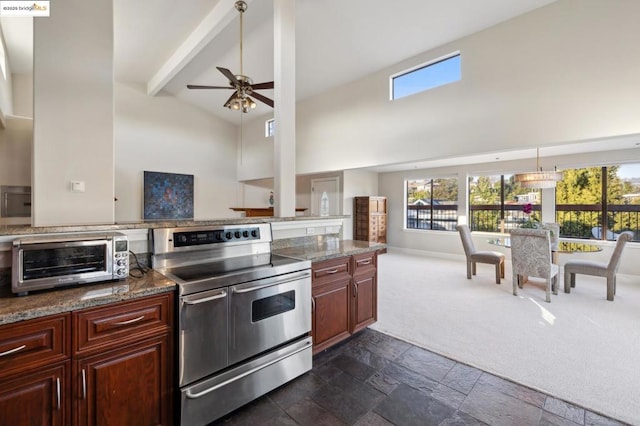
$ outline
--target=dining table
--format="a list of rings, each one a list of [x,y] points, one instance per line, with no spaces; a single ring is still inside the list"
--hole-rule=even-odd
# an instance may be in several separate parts
[[[585,242],[564,240],[559,242],[556,244],[552,244],[551,251],[552,249],[552,260],[556,265],[558,262],[558,254],[563,253],[571,254],[572,253],[593,253],[602,251],[602,247],[598,245]],[[511,241],[509,236],[502,237],[489,238],[488,243],[494,245],[509,248],[511,247]]]

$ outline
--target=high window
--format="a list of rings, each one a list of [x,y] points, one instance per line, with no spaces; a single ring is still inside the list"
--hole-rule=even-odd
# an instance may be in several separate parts
[[[457,224],[458,194],[458,184],[456,178],[445,178],[441,179],[426,179],[410,180],[406,181],[406,229],[414,229],[454,231]]]
[[[265,121],[265,137],[273,137],[274,135],[274,120],[273,118]]]
[[[469,177],[469,226],[472,231],[501,232],[507,232],[513,228],[522,226],[527,222],[536,222],[541,220],[541,191],[534,189],[522,188],[519,183],[515,182],[514,175],[480,175]]]
[[[460,53],[457,52],[442,58],[439,58],[426,64],[421,65],[391,76],[391,100],[407,96],[461,80],[461,62]]]
[[[560,234],[564,237],[569,237],[610,240],[615,240],[619,233],[625,231],[634,231],[634,240],[640,241],[640,163],[635,164],[617,165],[602,167],[594,167],[563,170],[563,180],[556,185],[556,220],[560,225],[561,229]]]

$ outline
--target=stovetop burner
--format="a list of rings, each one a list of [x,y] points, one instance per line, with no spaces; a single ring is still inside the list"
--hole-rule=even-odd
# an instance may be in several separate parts
[[[311,267],[310,261],[276,255],[271,252],[271,232],[269,224],[256,224],[239,227],[235,225],[196,228],[171,228],[154,230],[154,254],[152,258],[154,268],[177,283],[180,295],[184,295],[237,284],[303,270]]]

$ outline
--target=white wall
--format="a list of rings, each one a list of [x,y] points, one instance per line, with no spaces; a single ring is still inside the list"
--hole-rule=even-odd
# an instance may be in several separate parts
[[[531,160],[520,161],[509,161],[430,169],[424,169],[390,173],[380,173],[379,178],[379,194],[388,197],[387,237],[388,245],[405,250],[423,252],[439,255],[464,255],[458,234],[454,232],[411,230],[404,230],[405,205],[404,194],[405,180],[412,179],[455,177],[464,183],[469,175],[510,173],[515,170],[527,170]],[[559,170],[566,168],[637,162],[640,157],[640,148],[638,149],[610,151],[602,153],[584,153],[567,156],[545,157],[545,163],[557,165]],[[631,259],[631,252],[635,257],[640,253],[640,246],[625,253],[621,266],[621,272],[640,275],[640,264]],[[469,223],[465,215],[468,210],[466,192],[459,192],[459,223]],[[474,233],[474,239],[479,250],[502,250],[486,243],[489,234]],[[606,261],[610,255],[610,249],[596,254],[589,254],[589,259]],[[542,203],[547,207],[554,201],[546,198],[544,193]],[[567,255],[561,255],[561,261],[567,260]],[[638,246],[638,244],[631,244],[628,246]],[[460,188],[467,188],[464,184]]]
[[[265,124],[266,120],[273,118],[273,114],[258,116],[253,116],[249,113],[242,116],[243,119],[241,133],[239,139],[237,161],[237,179],[240,181],[256,180],[274,177],[274,137],[265,137]],[[273,188],[273,182],[270,187]]]
[[[6,48],[6,44],[0,27],[0,42],[5,53],[5,66],[6,78],[3,78],[1,71],[0,74],[0,118],[5,115],[13,115],[13,98],[11,64],[10,64]]]
[[[13,114],[17,116],[29,117],[33,117],[33,74],[13,74],[12,77],[13,99]]]
[[[117,200],[115,211],[116,222],[140,221],[143,217],[143,171],[150,171],[189,174],[194,175],[194,218],[202,220],[217,218],[236,217],[239,215],[228,208],[242,205],[242,193],[240,185],[236,180],[236,165],[237,131],[235,126],[188,105],[170,96],[147,96],[143,86],[136,87],[117,83],[115,87],[115,183]]]
[[[604,1],[600,0],[559,0],[559,1],[465,38],[460,39],[298,104],[296,132],[297,173],[304,174],[430,159],[542,146],[611,136],[640,133],[640,78],[640,57],[629,47],[640,45],[640,30],[636,22],[640,13],[640,2],[633,0]],[[460,51],[462,56],[462,81],[394,101],[389,101],[389,75],[455,51]],[[255,166],[263,152],[256,150],[256,157],[250,160],[246,151],[244,161]],[[265,162],[270,162],[272,157],[264,156]]]
[[[113,2],[109,0],[97,0],[89,2],[81,0],[66,0],[55,4],[55,10],[49,17],[34,19],[34,133],[32,195],[33,199],[32,224],[36,226],[113,223],[114,219],[113,88]],[[69,185],[71,180],[85,181],[85,193],[72,193]]]

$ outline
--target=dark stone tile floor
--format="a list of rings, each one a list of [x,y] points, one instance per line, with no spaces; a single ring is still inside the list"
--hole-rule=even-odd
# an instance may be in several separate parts
[[[466,425],[570,426],[581,425],[626,425],[615,420],[480,370],[447,358],[376,331],[365,329],[348,340],[314,357],[311,371],[211,424],[216,426],[291,425],[439,425],[443,426]]]

